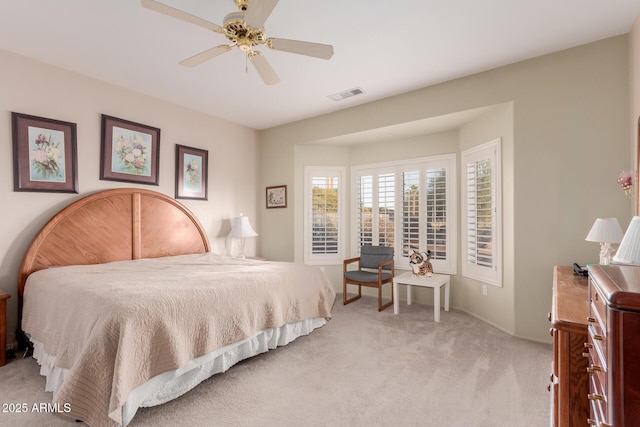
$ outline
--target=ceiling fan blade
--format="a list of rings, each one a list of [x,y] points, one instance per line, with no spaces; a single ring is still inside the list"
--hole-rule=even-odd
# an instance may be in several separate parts
[[[271,66],[265,57],[259,52],[254,51],[249,54],[249,59],[260,76],[266,85],[273,85],[279,83],[280,79]]]
[[[325,59],[330,59],[333,55],[334,51],[332,45],[322,44],[288,39],[268,38],[265,44],[270,48],[276,50],[293,53]]]
[[[185,21],[211,30],[215,32],[222,32],[223,28],[216,24],[183,11],[153,0],[142,0],[141,5],[145,8]]]
[[[224,45],[220,45],[200,53],[179,62],[181,65],[189,67],[194,67],[201,64],[222,54],[231,50],[232,46]]]
[[[250,26],[256,28],[262,28],[265,22],[278,2],[280,0],[250,0],[248,7],[243,20]]]

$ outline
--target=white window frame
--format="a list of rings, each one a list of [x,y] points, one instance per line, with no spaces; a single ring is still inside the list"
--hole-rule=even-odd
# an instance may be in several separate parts
[[[461,193],[462,197],[461,222],[461,239],[462,275],[494,286],[502,287],[502,204],[501,195],[502,191],[501,156],[501,139],[499,138],[461,152]],[[467,199],[468,184],[467,179],[467,164],[491,159],[492,165],[492,209],[493,217],[491,250],[492,248],[492,266],[483,266],[468,261],[467,252],[470,239],[467,231],[469,226],[468,218],[469,210]]]
[[[304,173],[304,263],[312,265],[326,265],[341,264],[345,258],[345,217],[346,204],[345,195],[347,184],[345,180],[346,174],[346,167],[304,166]],[[336,254],[312,254],[312,248],[313,222],[313,186],[312,179],[315,177],[334,177],[338,179],[338,249]]]
[[[357,166],[351,167],[351,213],[350,217],[351,225],[351,256],[358,256],[360,244],[357,217],[359,211],[358,202],[358,187],[359,177],[369,175],[376,176],[389,173],[395,173],[395,236],[394,240],[396,268],[405,269],[410,269],[408,257],[403,256],[402,249],[402,172],[419,171],[420,182],[425,181],[426,170],[446,168],[447,172],[446,188],[447,230],[446,242],[447,252],[446,260],[432,260],[433,267],[436,272],[446,274],[457,274],[457,255],[458,251],[457,234],[457,154],[449,154],[398,161]],[[420,230],[420,251],[424,250],[426,246],[426,224],[421,213]],[[426,201],[424,197],[420,197],[419,202],[421,212],[426,212]],[[373,229],[373,244],[377,245],[377,227],[374,222]],[[377,199],[377,180],[374,178],[373,198]],[[423,190],[421,186],[421,195]]]

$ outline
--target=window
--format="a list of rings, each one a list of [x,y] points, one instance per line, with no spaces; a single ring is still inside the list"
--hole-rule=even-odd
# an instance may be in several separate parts
[[[312,264],[323,264],[342,263],[343,257],[343,208],[344,202],[341,188],[344,184],[344,178],[345,172],[344,168],[305,167],[305,219],[304,223],[305,237],[305,263]]]
[[[456,155],[447,155],[374,165],[360,166],[352,168],[352,180],[355,184],[353,190],[352,237],[354,256],[359,247],[365,244],[393,246],[396,250],[396,266],[401,267],[408,267],[409,255],[415,250],[422,252],[428,250],[432,252],[432,263],[437,272],[456,274],[455,220],[455,199]]]
[[[462,212],[463,220],[462,228],[463,232],[463,252],[462,275],[501,287],[501,213],[500,194],[501,184],[500,161],[500,140],[498,139],[462,152],[463,178],[463,208]]]

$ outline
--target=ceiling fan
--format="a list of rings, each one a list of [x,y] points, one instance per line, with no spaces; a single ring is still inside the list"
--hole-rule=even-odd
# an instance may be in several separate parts
[[[189,67],[194,67],[216,57],[237,47],[247,53],[247,57],[266,85],[276,84],[281,81],[278,76],[262,53],[253,49],[260,45],[264,45],[274,50],[293,53],[325,59],[330,59],[333,54],[333,46],[329,45],[295,40],[266,37],[264,29],[264,24],[279,0],[234,0],[240,11],[232,12],[225,16],[222,27],[216,24],[154,0],[142,0],[141,3],[143,7],[205,28],[224,35],[230,40],[231,44],[217,46],[181,61],[180,64]]]

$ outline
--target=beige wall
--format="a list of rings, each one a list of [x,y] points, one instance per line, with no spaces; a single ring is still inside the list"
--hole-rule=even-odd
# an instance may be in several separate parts
[[[71,202],[85,195],[102,189],[137,186],[132,184],[99,180],[100,138],[101,113],[161,128],[159,186],[142,186],[174,197],[175,167],[175,144],[207,149],[209,154],[209,178],[208,201],[180,200],[199,218],[211,241],[213,251],[225,253],[228,245],[224,237],[229,231],[229,219],[241,213],[249,216],[257,228],[257,131],[208,116],[149,97],[0,50],[0,134],[4,155],[0,157],[0,199],[2,203],[0,230],[0,288],[7,290],[13,296],[8,301],[8,328],[9,342],[13,341],[17,312],[17,275],[21,259],[30,241],[42,225],[56,212]],[[11,111],[77,123],[79,194],[13,192],[13,181]],[[247,254],[254,254],[258,239],[247,241]]]
[[[289,209],[261,212],[261,228],[278,239],[267,238],[261,239],[261,253],[271,259],[294,260],[295,250],[301,243],[300,227],[293,226],[295,214],[303,206],[299,191],[295,188],[300,165],[295,163],[295,146],[319,140],[481,107],[513,102],[513,120],[509,126],[496,117],[460,129],[460,144],[485,143],[491,134],[513,135],[502,155],[507,157],[503,167],[509,172],[505,177],[505,224],[504,289],[490,288],[488,297],[481,297],[481,284],[453,277],[454,305],[520,337],[549,342],[547,315],[550,309],[553,265],[597,262],[598,246],[583,239],[597,217],[617,217],[622,225],[629,222],[632,202],[618,187],[616,181],[618,173],[629,166],[629,45],[627,36],[620,36],[563,51],[334,113],[266,130],[260,133],[261,160],[261,181],[263,185],[288,184],[290,189]],[[339,275],[333,275],[334,286],[340,290]],[[397,154],[412,157],[411,153],[393,149]]]

